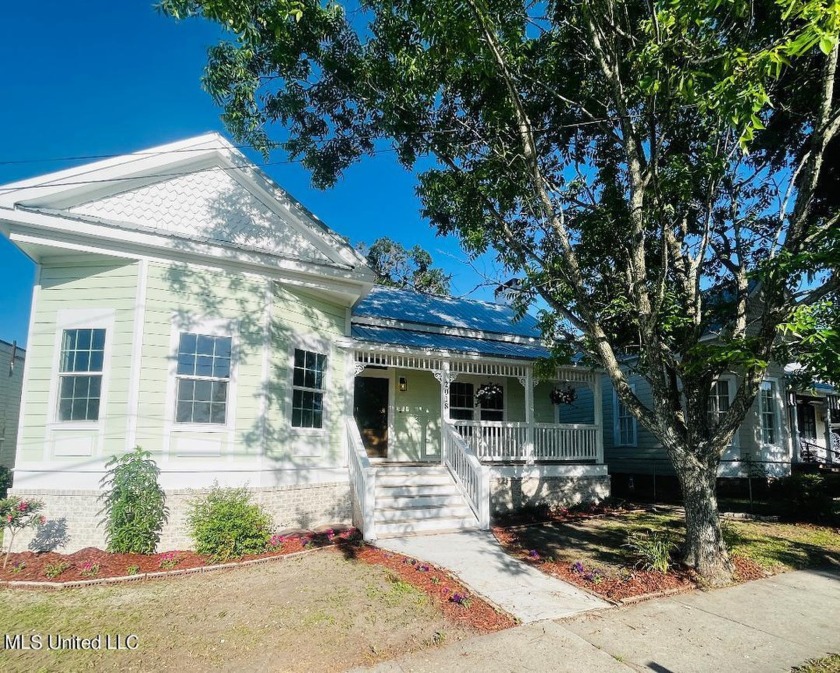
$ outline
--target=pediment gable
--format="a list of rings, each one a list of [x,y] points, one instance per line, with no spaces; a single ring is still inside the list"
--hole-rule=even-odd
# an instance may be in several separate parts
[[[212,166],[70,207],[66,212],[123,227],[143,229],[191,240],[197,240],[273,254],[288,258],[324,263],[334,262],[322,245],[299,225],[289,206],[280,204],[279,209],[270,207],[221,166]],[[283,217],[282,210],[288,211],[287,217]]]

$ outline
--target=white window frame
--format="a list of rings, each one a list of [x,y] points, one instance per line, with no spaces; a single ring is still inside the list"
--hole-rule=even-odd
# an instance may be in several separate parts
[[[231,378],[234,359],[233,340],[232,336],[215,334],[208,334],[198,331],[189,330],[179,332],[176,359],[175,411],[174,420],[176,425],[191,425],[205,427],[219,426],[227,427],[228,423],[230,396]],[[230,352],[227,377],[217,376],[204,376],[196,374],[183,374],[178,372],[179,361],[181,353],[180,346],[181,338],[186,335],[191,335],[197,338],[204,337],[216,339],[228,339],[230,343]],[[206,422],[188,421],[178,421],[178,407],[181,402],[179,394],[181,384],[186,381],[199,382],[226,383],[225,414],[225,421],[220,423],[210,420]]]
[[[474,381],[457,381],[457,380],[450,383],[449,392],[449,398],[447,401],[450,419],[456,422],[476,422],[476,407],[474,394],[476,389]],[[473,405],[472,407],[452,407],[452,386],[457,383],[458,384],[471,385],[473,389],[473,393],[472,397]],[[457,419],[452,417],[452,409],[457,409],[462,411],[471,410],[473,415],[471,419]]]
[[[293,434],[306,436],[321,437],[328,435],[331,425],[331,406],[329,398],[329,393],[331,389],[331,376],[335,355],[329,341],[315,335],[298,335],[291,339],[288,354],[288,372],[287,379],[288,383],[286,399],[286,419],[288,427]],[[296,427],[292,425],[293,409],[294,373],[294,358],[295,350],[300,350],[312,352],[326,356],[326,363],[322,393],[322,428],[316,428]],[[315,448],[309,448],[310,453]]]
[[[715,387],[720,382],[724,382],[727,384],[728,394],[728,399],[730,407],[734,399],[736,391],[736,379],[734,375],[728,374],[723,374],[714,383]],[[739,447],[740,443],[739,437],[740,433],[740,425],[733,436],[730,446],[735,448]],[[715,413],[719,417],[721,413],[716,407],[715,411],[708,413]]]
[[[469,384],[473,386],[472,407],[453,407],[457,409],[467,409],[471,408],[473,412],[473,417],[471,420],[465,419],[457,419],[451,418],[451,412],[453,408],[451,404],[451,383],[450,386],[450,397],[447,401],[449,405],[448,408],[451,420],[456,421],[480,423],[486,423],[507,422],[508,418],[508,392],[507,379],[503,377],[491,377],[470,375],[468,376],[460,376],[452,383],[458,383]],[[501,409],[496,411],[501,411],[502,417],[499,421],[482,420],[482,408],[480,402],[475,401],[475,394],[481,385],[489,382],[498,385],[502,390],[502,399],[503,405]]]
[[[631,414],[629,416],[632,421],[632,428],[633,432],[632,443],[622,442],[620,425],[619,412],[622,405],[618,397],[617,391],[613,388],[613,406],[614,446],[621,447],[638,447],[638,422],[635,416]],[[630,384],[631,390],[635,393],[636,388],[635,384]]]
[[[56,319],[55,340],[50,385],[50,393],[48,415],[49,429],[58,430],[102,430],[108,411],[109,388],[111,376],[111,356],[113,347],[115,314],[115,309],[63,309],[58,312]],[[59,419],[59,404],[61,376],[60,365],[64,331],[76,329],[105,329],[105,340],[101,376],[99,412],[97,420],[63,421]]]
[[[497,410],[493,409],[488,411],[501,411],[502,418],[498,421],[494,421],[484,420],[482,417],[482,408],[480,402],[476,404],[476,409],[478,413],[478,418],[479,422],[487,423],[498,422],[506,422],[508,417],[508,400],[506,379],[489,378],[489,382],[499,385],[502,391],[502,400],[503,404],[501,409]],[[475,393],[481,384],[473,389]]]
[[[758,397],[758,417],[759,444],[762,448],[767,447],[779,448],[783,446],[781,427],[781,405],[779,381],[776,377],[767,377],[762,380],[759,388]],[[764,418],[766,413],[764,391],[762,387],[763,383],[771,383],[774,387],[774,393],[772,396],[772,409],[774,421],[774,431],[776,438],[776,443],[765,442],[764,437]]]
[[[192,319],[187,322],[178,314],[174,314],[172,320],[172,329],[170,337],[169,362],[166,408],[168,433],[215,433],[232,432],[235,428],[237,392],[238,360],[236,354],[239,348],[238,324],[234,321],[223,319]],[[231,338],[231,365],[227,393],[226,420],[225,424],[203,423],[177,423],[177,386],[179,377],[177,363],[181,333],[187,333]],[[192,453],[190,450],[183,453]]]

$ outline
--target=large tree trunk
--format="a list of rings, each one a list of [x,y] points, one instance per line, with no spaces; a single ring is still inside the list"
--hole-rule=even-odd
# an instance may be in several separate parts
[[[684,562],[695,569],[710,585],[716,586],[732,582],[733,568],[722,535],[716,493],[717,461],[710,465],[698,466],[695,462],[690,464],[686,461],[675,461],[675,466],[682,490],[685,511],[686,529],[685,545],[683,550]]]

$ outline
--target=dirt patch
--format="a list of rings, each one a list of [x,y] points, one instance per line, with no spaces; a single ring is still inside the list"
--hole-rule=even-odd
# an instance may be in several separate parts
[[[0,591],[0,629],[9,634],[60,634],[64,636],[137,635],[137,650],[95,651],[76,650],[0,651],[0,671],[64,670],[139,671],[275,670],[294,671],[335,671],[365,665],[470,636],[476,631],[447,617],[439,603],[401,579],[401,573],[372,563],[357,561],[338,550],[327,550],[281,562],[150,582],[90,587],[53,592]]]

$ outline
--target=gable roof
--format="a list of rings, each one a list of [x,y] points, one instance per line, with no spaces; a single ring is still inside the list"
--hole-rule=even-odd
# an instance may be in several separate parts
[[[541,335],[536,318],[528,314],[517,320],[515,313],[509,306],[467,299],[433,296],[412,291],[380,286],[376,286],[352,309],[352,336],[359,341],[379,345],[466,354],[531,360],[549,356],[549,351],[540,342]]]
[[[0,224],[29,225],[58,241],[74,237],[93,238],[101,242],[132,243],[142,246],[232,258],[241,253],[256,253],[257,264],[318,274],[327,269],[340,270],[342,277],[369,285],[374,279],[363,258],[344,238],[336,234],[261,171],[221,135],[212,133],[10,184],[0,187]]]

